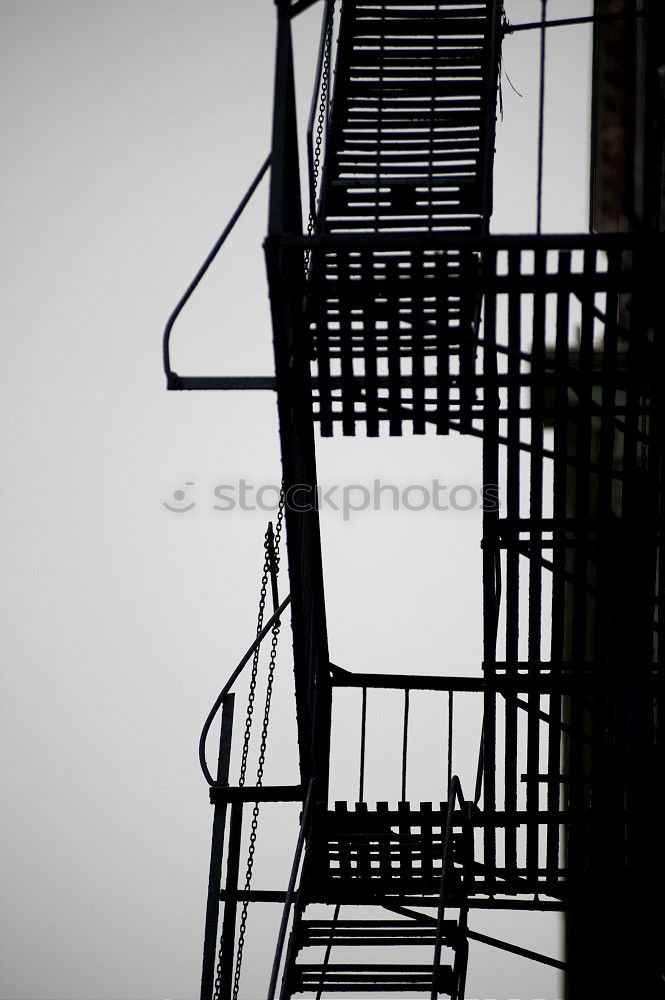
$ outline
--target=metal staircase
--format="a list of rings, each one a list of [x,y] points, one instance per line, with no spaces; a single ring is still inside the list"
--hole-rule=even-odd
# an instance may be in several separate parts
[[[390,236],[481,235],[489,230],[501,5],[490,2],[396,3],[375,4],[353,0],[342,5],[330,120],[325,123],[327,135],[315,234],[325,238],[310,256],[307,317],[312,342],[315,413],[325,437],[340,423],[344,434],[355,434],[357,421],[374,437],[386,420],[391,434],[400,434],[405,416],[421,434],[428,420],[435,420],[439,433],[448,433],[450,411],[468,413],[474,396],[470,382],[479,317],[478,255],[457,246],[413,252],[390,244]]]
[[[373,811],[363,801],[350,810],[346,802],[338,802],[332,811],[321,807],[314,811],[285,961],[280,1000],[299,994],[421,992],[433,998],[443,995],[457,1000],[463,997],[468,950],[467,933],[468,896],[473,878],[473,834],[458,778],[452,777],[449,800],[455,805],[423,803],[415,810],[405,801],[395,810],[380,802]],[[307,907],[323,903],[334,905],[332,919],[307,918]],[[411,909],[406,904],[437,907],[438,917]],[[340,961],[339,954],[351,954],[351,961]],[[456,910],[455,918],[445,917],[449,910]],[[369,960],[365,948],[373,953]]]
[[[658,859],[662,828],[653,818],[663,766],[661,655],[665,455],[663,312],[656,291],[665,258],[662,234],[489,235],[495,114],[503,20],[501,0],[325,0],[317,76],[309,130],[310,222],[303,227],[291,22],[315,0],[279,0],[272,150],[237,212],[172,315],[163,342],[169,388],[270,388],[277,392],[290,595],[279,603],[276,552],[269,529],[257,636],[212,707],[201,738],[199,758],[215,804],[201,1000],[238,1000],[248,904],[262,902],[283,906],[267,1000],[303,995],[420,993],[463,1000],[469,939],[569,972],[567,963],[473,931],[466,923],[469,910],[564,911],[577,943],[568,953],[586,969],[570,996],[586,997],[589,976],[602,995],[632,995],[659,996],[658,926],[625,919],[650,903],[644,859]],[[483,440],[482,480],[501,501],[482,508],[482,661],[475,676],[357,673],[334,666],[329,656],[318,509],[315,426],[322,434],[460,432]],[[169,338],[176,319],[269,166],[271,177],[269,229],[265,247],[274,334],[275,378],[180,377],[170,367]],[[292,619],[299,784],[262,786],[277,632],[287,605]],[[368,698],[390,689],[404,696],[401,793],[389,802],[366,803],[364,769]],[[411,803],[406,792],[410,695],[414,690],[442,699],[437,725],[447,721],[448,759],[432,761],[435,797],[448,795],[445,803]],[[301,825],[286,890],[255,888],[252,873],[260,802],[302,803]],[[345,687],[344,738],[360,733],[358,792],[330,807],[333,701]],[[453,703],[475,696],[481,748],[472,803],[465,803],[455,773]],[[256,787],[244,785],[261,642],[273,635]],[[228,787],[235,680],[251,661],[251,679],[239,786]],[[222,722],[216,778],[206,765],[206,737],[221,708]],[[253,805],[245,883],[240,878],[243,807]],[[608,947],[642,955],[621,964],[621,980],[602,965]],[[263,624],[268,578],[272,582],[273,615]],[[359,718],[347,714],[355,688]],[[662,898],[662,864],[652,897]],[[593,961],[579,946],[594,941]]]
[[[328,233],[371,232],[486,232],[489,212],[496,76],[493,48],[496,44],[495,21],[496,5],[485,0],[463,0],[438,4],[385,2],[380,4],[357,0],[343,5],[320,207],[320,231]]]

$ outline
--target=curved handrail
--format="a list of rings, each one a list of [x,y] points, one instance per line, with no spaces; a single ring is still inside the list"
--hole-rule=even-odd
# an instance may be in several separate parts
[[[231,218],[171,314],[166,324],[163,336],[163,365],[169,389],[177,384],[178,376],[172,371],[170,361],[170,339],[173,327],[182,310],[195,290],[235,225],[255,191],[269,167],[271,162],[271,154],[269,154],[263,163]]]
[[[443,938],[443,924],[445,913],[444,897],[447,879],[449,874],[449,867],[452,862],[453,840],[453,817],[455,800],[458,801],[462,816],[462,825],[465,839],[471,838],[471,853],[465,847],[463,861],[464,881],[470,876],[469,866],[471,862],[473,850],[473,833],[470,820],[468,807],[463,795],[460,781],[458,776],[454,774],[449,784],[445,832],[443,848],[442,869],[439,898],[433,967],[432,989],[429,1000],[437,1000],[439,991],[437,985],[440,967]]]
[[[206,747],[207,737],[211,726],[218,712],[235,681],[262,641],[278,621],[291,600],[290,593],[279,606],[266,624],[257,635],[254,641],[230,676],[213,705],[204,724],[199,740],[199,761],[202,772],[207,782],[211,786],[215,785],[215,781],[211,774],[206,761]]]

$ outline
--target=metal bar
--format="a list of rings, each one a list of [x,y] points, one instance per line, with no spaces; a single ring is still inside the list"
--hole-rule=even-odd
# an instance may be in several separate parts
[[[496,694],[490,689],[494,676],[498,624],[496,582],[496,550],[498,513],[485,509],[483,515],[483,641],[486,680],[483,721],[484,743],[484,805],[491,822],[484,835],[484,859],[486,875],[491,887],[496,866],[496,834],[492,821],[496,808]],[[485,415],[483,431],[483,484],[498,486],[498,393],[485,393]],[[497,309],[496,295],[490,292],[484,298],[484,344],[483,372],[491,379],[497,375],[496,329]],[[497,253],[492,248],[483,254],[482,268],[484,276],[495,276],[497,267]]]
[[[401,791],[401,801],[406,802],[407,775],[408,730],[409,714],[409,689],[405,687],[404,694],[404,711],[403,728],[402,751],[402,768]]]
[[[221,804],[237,802],[289,802],[304,801],[304,788],[300,785],[254,786],[246,786],[222,787],[216,785],[209,788],[210,800],[213,804]]]
[[[238,895],[237,896],[242,824],[242,814],[243,806],[241,802],[234,802],[231,807],[225,899],[222,927],[222,937],[220,979],[220,1000],[232,1000],[232,987],[235,950],[235,936]]]
[[[481,726],[481,733],[475,784],[473,806],[477,807],[481,797],[482,791],[484,768],[484,726]]]
[[[588,293],[583,297],[580,333],[579,360],[581,382],[585,389],[579,393],[573,415],[574,451],[575,463],[569,488],[575,507],[573,514],[580,519],[589,518],[592,514],[590,495],[591,478],[588,464],[592,456],[591,393],[588,377],[594,363],[593,293]],[[572,737],[569,746],[569,769],[572,780],[568,786],[567,805],[571,812],[571,820],[567,828],[567,860],[572,882],[580,884],[585,866],[587,833],[582,823],[585,811],[585,790],[581,780],[585,771],[584,748],[582,739]],[[590,619],[591,610],[587,587],[589,580],[589,560],[585,546],[579,544],[572,553],[572,620],[570,640],[573,659],[588,657],[588,642],[592,626]],[[580,696],[571,698],[568,707],[568,719],[574,731],[583,732],[587,724],[584,701]],[[584,274],[592,275],[597,267],[597,254],[592,248],[584,251]]]
[[[364,378],[363,382],[365,393],[367,434],[371,437],[378,436],[379,432],[378,397],[378,386],[383,383],[387,384],[389,380],[378,375],[377,354],[377,333],[378,313],[375,296],[369,295],[366,307],[366,320],[363,331],[364,369]],[[373,255],[368,251],[363,256],[363,268],[372,273],[374,261]]]
[[[412,304],[414,322],[413,326],[414,334],[412,345],[412,368],[413,434],[424,434],[426,430],[424,415],[425,409],[425,356],[424,352],[425,328],[425,296],[414,296]],[[414,267],[418,266],[423,278],[425,273],[425,255],[419,255],[413,262]],[[405,387],[404,377],[400,377],[401,388]]]
[[[213,390],[229,391],[276,390],[276,379],[272,376],[181,376],[171,372],[167,388],[172,391],[209,391]]]
[[[313,294],[309,300],[309,307],[313,311],[314,329],[314,350],[316,357],[316,386],[318,393],[320,428],[322,436],[332,436],[333,432],[330,354],[330,333],[328,323],[328,303],[325,295]],[[311,285],[315,284],[320,273],[323,282],[326,269],[326,259],[323,253],[313,253],[310,259],[309,281]]]
[[[353,326],[353,317],[348,298],[341,292],[338,306],[339,312],[339,336],[341,363],[342,403],[342,413],[343,433],[347,435],[355,435],[355,402],[353,390],[353,383],[354,371],[351,338],[351,333]],[[338,256],[339,281],[342,288],[349,288],[351,283],[351,257],[349,252]]]
[[[602,340],[602,366],[609,376],[602,389],[600,415],[593,420],[599,425],[595,434],[598,463],[598,470],[594,477],[596,498],[594,510],[590,502],[589,517],[593,513],[597,521],[604,526],[598,533],[601,564],[596,567],[596,586],[594,617],[589,629],[589,640],[593,647],[593,658],[604,667],[614,656],[614,644],[609,634],[608,624],[617,617],[611,596],[616,585],[614,566],[605,561],[613,547],[612,528],[613,485],[611,473],[621,440],[612,417],[618,407],[616,390],[619,295],[614,289],[607,292],[605,307],[606,318]],[[608,818],[612,813],[612,787],[615,783],[608,739],[614,728],[611,700],[600,690],[591,697],[592,733],[582,737],[586,744],[586,764],[594,779],[589,789],[591,797],[591,814],[595,821],[591,829],[592,856],[607,857],[606,844],[608,829]],[[621,254],[614,252],[608,255],[607,267],[609,275],[616,275],[622,266]],[[626,427],[630,419],[627,406]],[[626,607],[625,614],[631,618],[630,611]]]
[[[332,8],[332,0],[327,0],[324,6],[316,68],[307,129],[307,149],[309,173],[309,207],[310,217],[313,221],[316,216],[316,196],[314,170],[313,137],[314,123],[318,106],[321,87],[321,80],[328,29],[328,22]],[[307,7],[316,0],[305,0]],[[294,8],[300,6],[296,4],[291,10],[291,16],[294,17]],[[296,15],[299,10],[295,10]]]
[[[535,712],[538,718],[546,722],[561,732],[578,736],[587,742],[591,742],[582,732],[576,733],[573,727],[540,709]],[[528,712],[532,710],[528,703],[504,692],[502,692],[508,703],[512,703],[516,706]],[[561,738],[552,736],[552,740],[556,742]],[[558,804],[556,808],[558,812]]]
[[[273,606],[274,613],[276,612],[279,606],[278,581],[278,567],[275,549],[275,541],[273,523],[269,521],[267,534],[269,567]]]
[[[367,687],[363,685],[362,692],[361,723],[360,765],[359,778],[359,802],[364,802],[364,797],[365,760],[366,742],[366,718],[367,696]]]
[[[555,19],[521,23],[513,25],[506,22],[502,32],[506,35],[519,31],[566,26],[597,23],[607,21],[632,18],[633,17],[639,18],[647,15],[647,11],[636,11],[616,12],[571,18]]]
[[[542,198],[543,174],[544,126],[545,84],[546,50],[546,22],[547,0],[541,0],[541,20],[540,43],[539,74],[539,106],[538,143],[537,188],[536,232],[540,236],[542,229]]]
[[[215,968],[219,914],[220,890],[224,840],[226,821],[226,803],[215,804],[213,819],[204,940],[200,1000],[212,1000],[214,987]],[[228,781],[229,772],[235,695],[231,693],[224,698],[222,713],[217,773],[217,783],[224,786]]]
[[[533,525],[543,517],[543,438],[544,428],[542,379],[536,379],[532,388],[530,431],[531,446],[529,516],[532,523],[530,539],[534,542],[540,538],[540,531]],[[528,570],[528,658],[534,661],[541,658],[542,577],[542,560],[530,558]],[[540,693],[533,688],[529,691],[527,719],[527,773],[534,776],[539,771],[540,737]],[[545,296],[540,292],[534,295],[533,308],[532,352],[534,359],[534,366],[538,370],[545,358],[546,314]],[[538,864],[539,830],[537,823],[527,824],[527,839],[526,846],[527,868],[536,870]],[[537,783],[530,781],[527,785],[527,810],[534,811],[538,808],[539,789]],[[546,257],[542,249],[535,251],[534,274],[543,275],[546,269]],[[548,0],[541,0],[544,7]]]
[[[295,887],[308,828],[313,797],[313,781],[310,781],[301,819],[300,829],[290,875],[277,941],[268,993],[266,1000],[274,1000],[279,972],[290,912],[295,892]]]
[[[483,124],[484,134],[484,152],[485,158],[483,183],[482,227],[484,235],[488,234],[493,202],[493,170],[496,135],[496,106],[502,43],[501,28],[502,4],[493,2],[492,7],[490,32],[487,41],[487,56],[485,60],[485,66],[487,73],[487,88],[485,96],[485,119]]]
[[[447,434],[449,430],[449,400],[450,378],[450,360],[448,343],[450,334],[449,328],[450,320],[449,298],[447,289],[445,258],[442,256],[435,260],[435,270],[439,291],[436,297],[436,323],[439,333],[437,337],[436,352],[436,425],[438,434]]]
[[[509,379],[507,398],[506,496],[506,521],[515,525],[520,519],[520,419],[519,408],[522,388],[512,380],[521,370],[521,350],[522,299],[518,291],[514,290],[508,293],[508,340],[507,367]],[[519,614],[520,606],[519,583],[519,554],[516,545],[506,544],[505,599],[505,654],[508,662],[517,661],[519,645]],[[512,702],[507,702],[505,708],[504,783],[505,807],[507,814],[514,814],[517,808],[517,712]],[[505,864],[517,867],[517,849],[516,826],[512,825],[506,829],[505,844]],[[517,289],[521,273],[521,252],[515,248],[508,251],[508,271]],[[509,672],[514,676],[514,667]]]
[[[553,424],[554,446],[552,524],[567,524],[567,468],[569,432],[568,393],[565,384],[557,384],[554,391],[554,411]],[[553,554],[550,654],[553,674],[560,678],[566,637],[566,585],[565,575],[566,545],[556,544]],[[547,807],[550,817],[547,828],[546,866],[553,874],[559,870],[560,828],[556,818],[560,808],[560,788],[552,785],[547,789]],[[563,704],[560,691],[552,691],[549,700],[550,716],[553,729],[549,736],[547,773],[559,773],[561,768],[561,734],[557,731],[563,724],[561,720]],[[562,367],[568,366],[568,345],[570,314],[570,297],[563,292],[559,292],[556,303],[555,364]],[[558,257],[558,271],[565,281],[571,270],[572,256],[570,251],[561,251]]]
[[[324,984],[326,970],[328,966],[333,945],[335,927],[340,913],[341,905],[337,904],[335,908],[331,924],[330,935],[327,945],[321,970],[321,976],[317,993],[316,1000],[321,1000]]]
[[[447,677],[420,675],[355,673],[331,664],[331,680],[334,687],[351,687],[393,689],[459,691],[482,692],[484,688],[484,682],[482,677],[473,678],[461,676],[451,676]]]
[[[251,391],[276,390],[276,379],[271,376],[174,376],[174,384],[170,386],[170,390],[237,391]],[[544,374],[552,386],[568,382],[575,373],[575,368],[562,369],[546,361]],[[503,373],[498,373],[495,384],[499,386],[514,385],[530,386],[534,376],[527,371],[510,377]],[[454,386],[469,384],[483,386],[487,384],[487,378],[480,373],[473,373],[467,376],[451,376],[449,385]],[[416,389],[416,376],[401,374],[400,380],[402,387]],[[608,378],[601,370],[593,372],[593,383],[599,385],[607,384]],[[319,375],[311,377],[311,385],[321,394],[320,360],[317,352]],[[422,379],[423,387],[436,387],[437,375],[423,375]],[[341,387],[342,377],[328,374],[327,381],[330,387]],[[389,383],[388,376],[375,375],[376,387],[386,388]],[[617,385],[627,384],[629,379],[624,371],[616,375]],[[365,378],[354,375],[354,381],[361,387],[365,387]],[[625,412],[625,407],[618,404],[613,412],[619,414]],[[510,351],[498,344],[496,350],[504,355]],[[474,346],[483,346],[482,338],[474,338]],[[526,352],[522,352],[523,360],[530,362],[532,357]],[[566,293],[565,288],[559,287],[558,292]],[[357,342],[354,346],[354,354],[358,351]],[[362,347],[366,351],[366,340]],[[620,288],[620,281],[615,284]]]
[[[182,310],[195,290],[237,222],[269,167],[271,163],[271,153],[266,158],[226,226],[168,319],[163,336],[163,364],[169,388],[174,374],[171,369],[170,358],[170,340],[173,327]]]
[[[574,910],[574,905],[567,901],[553,900],[544,900],[537,898],[526,900],[511,897],[491,898],[478,896],[469,898],[466,903],[470,909],[538,911],[547,912],[570,912]],[[395,902],[405,907],[420,907],[437,908],[436,900],[430,899],[426,900],[421,896],[409,896],[399,897],[395,896]],[[382,898],[382,906],[387,909],[393,909],[389,904],[392,897],[388,896]]]
[[[291,597],[288,595],[257,636],[227,681],[211,709],[203,727],[199,741],[199,761],[201,769],[209,785],[216,784],[207,766],[205,751],[208,732],[225,697],[230,690],[239,675],[256,650],[290,603]]]
[[[401,361],[399,345],[400,327],[399,300],[394,294],[387,297],[388,346],[388,409],[390,434],[399,436],[402,432],[401,387]],[[399,270],[397,261],[386,262],[386,269],[388,280],[393,280],[396,289],[399,285]]]
[[[289,13],[292,19],[312,6],[319,0],[295,0],[291,5]]]
[[[453,692],[450,688],[448,691],[448,739],[447,782],[446,791],[450,789],[452,778],[453,735],[454,707],[454,696]]]
[[[462,883],[463,896],[468,874],[473,864],[473,847],[472,832],[467,817],[467,809],[462,792],[459,779],[455,774],[452,778],[448,789],[444,840],[443,845],[442,866],[437,913],[437,926],[433,959],[432,987],[429,1000],[437,1000],[439,992],[438,983],[440,969],[445,911],[445,895],[448,882],[454,870],[454,859],[453,825],[455,802],[459,802],[461,818],[465,841],[463,858],[464,876]],[[460,904],[460,924],[464,925],[466,917],[466,897]],[[468,841],[471,837],[470,855]]]
[[[246,902],[277,903],[284,904],[287,895],[285,890],[245,890],[243,889],[234,894],[239,902]],[[220,893],[220,900],[225,901],[227,897],[226,891],[223,888]]]
[[[655,246],[663,242],[662,234],[651,234],[642,232],[610,233],[562,233],[537,235],[528,233],[480,236],[462,231],[457,231],[453,234],[438,233],[434,234],[401,232],[316,234],[311,236],[293,233],[284,233],[281,238],[284,245],[304,248],[308,247],[332,250],[343,248],[358,250],[369,247],[377,251],[416,248],[424,250],[431,250],[467,247],[480,251],[508,249],[512,246],[525,250],[534,250],[538,248],[571,250],[592,247],[603,250],[618,247],[626,249],[643,244]]]
[[[568,969],[567,963],[528,949],[523,948],[484,934],[466,928],[466,935],[469,939],[477,941],[543,964],[565,971]]]

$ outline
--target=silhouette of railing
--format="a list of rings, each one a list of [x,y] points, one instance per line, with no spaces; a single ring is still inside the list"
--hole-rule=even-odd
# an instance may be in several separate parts
[[[452,897],[454,906],[459,909],[459,938],[456,949],[454,975],[455,991],[452,1000],[463,1000],[468,948],[466,941],[466,931],[468,911],[468,896],[473,890],[473,860],[474,842],[469,810],[464,798],[459,778],[454,774],[449,782],[441,878],[437,917],[437,925],[433,964],[431,1000],[437,1000],[439,993],[438,985],[441,966],[441,958],[446,901]],[[461,854],[453,851],[453,833],[455,802],[459,805],[462,830],[461,849],[462,870],[460,880],[455,879],[454,857]]]
[[[297,894],[296,886],[304,849],[311,822],[314,784],[313,779],[309,785],[301,817],[300,829],[295,851],[281,920],[278,935],[270,982],[267,996],[267,1000],[274,1000],[276,991],[290,916]]]
[[[212,786],[216,784],[209,770],[206,760],[206,744],[209,731],[218,713],[235,682],[255,652],[272,629],[279,621],[283,613],[290,603],[290,595],[288,595],[276,610],[267,623],[261,630],[242,658],[222,689],[214,703],[203,726],[199,741],[199,761],[202,772],[208,784]]]
[[[170,344],[173,327],[182,311],[211,265],[241,216],[271,164],[272,153],[266,158],[227,224],[169,317],[163,335],[163,364],[168,389],[204,389],[211,386],[205,384],[211,380],[204,376],[179,376],[171,369]],[[249,380],[245,379],[239,380],[227,378],[228,385],[219,384],[222,380],[214,378],[214,388],[265,388],[269,386],[263,384],[267,379],[258,380],[262,384],[252,385],[233,384]]]

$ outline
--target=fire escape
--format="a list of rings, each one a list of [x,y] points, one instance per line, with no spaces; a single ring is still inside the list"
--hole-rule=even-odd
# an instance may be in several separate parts
[[[257,636],[222,691],[204,727],[200,748],[214,813],[201,1000],[238,998],[248,906],[271,901],[284,907],[266,997],[414,993],[463,999],[470,941],[482,941],[569,972],[569,996],[662,996],[660,921],[647,919],[645,907],[662,892],[662,741],[658,595],[662,593],[663,367],[663,238],[647,226],[636,232],[490,236],[493,161],[502,38],[508,29],[500,0],[323,1],[316,86],[308,126],[310,225],[303,225],[291,21],[315,0],[277,0],[277,50],[272,150],[232,220],[168,322],[164,361],[170,389],[266,388],[277,392],[285,503],[267,533]],[[288,502],[292,496],[316,496],[316,429],[322,435],[466,434],[482,440],[482,482],[497,485],[501,503],[483,513],[483,657],[475,677],[356,673],[332,664],[328,649],[319,520],[316,504]],[[178,375],[171,369],[169,343],[173,324],[267,170],[270,174],[270,217],[265,249],[274,334],[275,377],[260,379]],[[300,779],[293,787],[262,785],[276,641],[288,606],[292,625]],[[566,963],[473,931],[468,922],[474,908],[551,910],[568,914],[571,928],[590,922],[599,928],[594,938],[570,931]],[[366,801],[365,774],[367,704],[376,689],[402,692],[400,799],[394,803]],[[411,802],[407,793],[410,696],[420,690],[440,700],[448,751],[431,765],[444,775],[444,801]],[[260,803],[302,803],[290,882],[280,893],[252,889],[251,870]],[[247,667],[254,699],[261,647],[272,636],[258,780],[247,784],[248,713],[238,783],[229,785],[230,763],[242,739],[233,733],[234,683]],[[360,749],[357,796],[347,801],[329,802],[333,703],[341,691],[357,691]],[[464,791],[453,756],[454,705],[463,694],[481,703],[476,773]],[[216,773],[205,762],[208,731],[222,716]],[[283,526],[288,560],[288,596],[279,599],[278,574]],[[248,877],[241,883],[243,821],[252,808]]]

